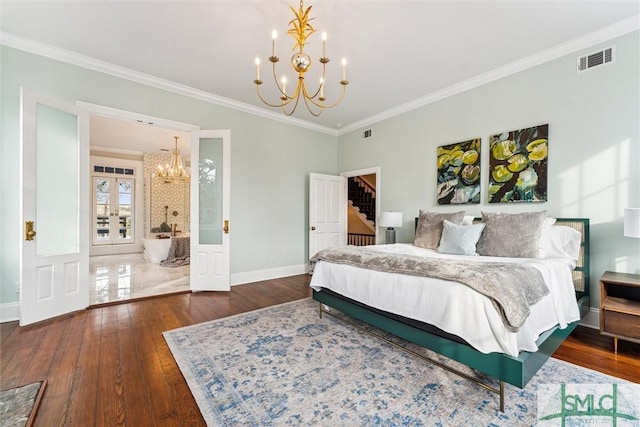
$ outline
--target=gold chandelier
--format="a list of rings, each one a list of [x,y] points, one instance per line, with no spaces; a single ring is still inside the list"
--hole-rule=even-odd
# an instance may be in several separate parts
[[[260,77],[260,60],[257,56],[255,60],[256,68],[256,78],[254,82],[257,88],[257,93],[262,102],[272,107],[282,107],[283,111],[287,116],[291,116],[297,108],[301,97],[310,113],[314,116],[319,116],[324,109],[335,107],[343,100],[348,82],[346,78],[346,59],[342,58],[342,78],[339,83],[342,87],[342,93],[339,99],[331,104],[325,104],[326,99],[324,95],[326,64],[330,61],[326,54],[326,33],[322,33],[322,57],[318,60],[322,65],[322,72],[319,85],[315,92],[309,92],[305,84],[304,74],[311,68],[311,58],[303,50],[307,42],[307,38],[316,31],[309,22],[315,18],[309,18],[310,6],[305,10],[301,0],[297,12],[291,5],[290,8],[295,18],[288,23],[292,27],[286,32],[296,40],[292,50],[297,52],[291,57],[291,66],[298,75],[298,81],[294,92],[290,96],[286,90],[287,77],[283,76],[280,84],[276,76],[276,65],[279,61],[276,52],[276,44],[277,34],[275,29],[272,33],[272,54],[268,59],[272,63],[273,77],[279,93],[281,102],[277,103],[267,102],[261,92],[262,81]],[[287,108],[294,100],[293,107],[287,112]]]
[[[167,183],[178,181],[189,182],[190,178],[183,165],[183,161],[177,146],[179,136],[174,136],[175,142],[175,147],[173,151],[170,164],[167,164],[164,168],[162,165],[158,165],[158,177],[162,178]]]

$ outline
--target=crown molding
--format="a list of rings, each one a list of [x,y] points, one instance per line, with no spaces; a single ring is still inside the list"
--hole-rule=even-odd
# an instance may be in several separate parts
[[[200,127],[195,125],[152,116],[96,104],[83,101],[77,101],[76,105],[91,113],[130,122],[141,122],[149,125],[186,132],[190,132],[200,130]]]
[[[472,89],[589,47],[635,31],[640,30],[640,15],[635,15],[611,25],[530,56],[429,94],[362,120],[344,126],[338,130],[303,120],[286,116],[254,106],[143,73],[109,63],[9,33],[0,31],[0,44],[59,61],[186,96],[221,106],[333,136],[340,136],[353,131],[382,121]]]
[[[287,116],[251,105],[230,99],[174,82],[136,71],[44,43],[36,41],[10,33],[0,31],[0,44],[41,56],[120,78],[153,87],[196,99],[220,106],[240,111],[264,118],[304,128],[337,137],[337,130],[311,122]]]
[[[133,150],[121,149],[110,147],[95,145],[90,145],[90,151],[92,152],[111,153],[128,155],[135,156],[142,156],[145,152]],[[91,156],[96,156],[101,157],[98,155],[91,154]]]
[[[503,66],[429,94],[370,117],[353,123],[343,127],[338,131],[338,136],[363,128],[404,113],[464,92],[522,71],[562,57],[603,42],[640,30],[640,15],[635,15],[599,30],[574,39],[522,59]]]

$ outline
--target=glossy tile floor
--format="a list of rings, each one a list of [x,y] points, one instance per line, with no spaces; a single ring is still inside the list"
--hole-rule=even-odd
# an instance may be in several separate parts
[[[190,265],[172,268],[162,267],[161,265],[148,263],[142,253],[130,254],[98,256],[90,257],[90,305],[94,305],[143,297],[189,290],[189,281]]]

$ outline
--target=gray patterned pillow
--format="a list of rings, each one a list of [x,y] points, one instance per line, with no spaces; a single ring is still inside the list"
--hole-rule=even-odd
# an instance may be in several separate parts
[[[457,225],[461,225],[464,217],[464,211],[461,211],[453,213],[439,213],[420,210],[414,245],[420,247],[428,249],[436,249],[438,248],[443,228],[443,220],[445,219]]]
[[[482,212],[482,222],[486,225],[476,247],[478,255],[503,257],[524,258],[537,258],[539,254],[539,243],[546,211],[513,214],[503,213],[492,213]]]

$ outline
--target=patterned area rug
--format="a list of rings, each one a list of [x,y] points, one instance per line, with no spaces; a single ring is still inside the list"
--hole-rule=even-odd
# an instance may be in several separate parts
[[[566,383],[603,384],[621,383],[625,381],[554,359],[549,360],[523,390],[505,384],[505,412],[498,412],[499,399],[497,395],[326,315],[320,320],[317,302],[307,299],[166,332],[164,336],[208,425],[212,426],[323,425],[340,426],[406,425],[411,426],[489,425],[506,426],[536,425],[537,421],[537,390],[540,385]],[[461,369],[488,382],[493,381],[436,354],[407,343],[411,349],[429,353],[430,357]]]
[[[7,427],[32,426],[42,397],[46,387],[46,381],[42,381],[6,390],[0,392],[0,425]]]

